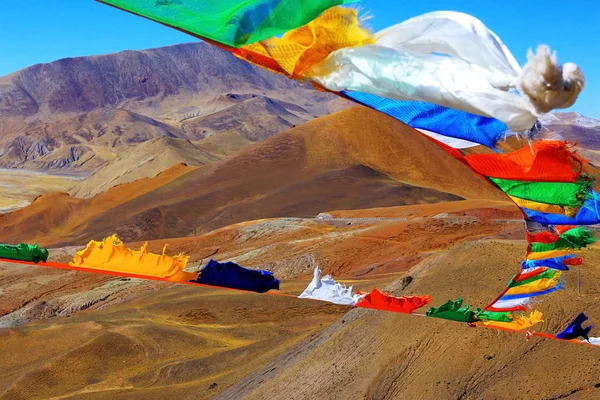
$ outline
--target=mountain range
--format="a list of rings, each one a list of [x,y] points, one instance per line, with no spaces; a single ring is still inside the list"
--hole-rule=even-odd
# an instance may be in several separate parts
[[[194,141],[218,134],[231,132],[250,141],[262,140],[290,127],[328,113],[337,101],[334,96],[313,90],[309,87],[252,66],[213,46],[198,42],[142,51],[131,51],[99,56],[63,59],[47,64],[38,64],[0,78],[0,167],[43,169],[79,169],[94,170],[130,147],[151,139],[164,136]]]

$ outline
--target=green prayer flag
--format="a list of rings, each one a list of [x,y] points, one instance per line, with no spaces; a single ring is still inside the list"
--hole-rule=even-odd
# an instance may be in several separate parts
[[[532,243],[532,252],[542,252],[554,250],[569,249],[580,249],[594,243],[596,239],[593,232],[588,229],[581,227],[576,227],[578,228],[571,229],[560,235],[557,241],[550,243]]]
[[[97,0],[104,3],[161,23],[201,38],[209,39],[231,47],[238,47],[250,44],[276,36],[306,24],[318,17],[324,11],[335,6],[353,3],[360,0]]]
[[[479,319],[488,321],[507,322],[513,322],[512,312],[502,312],[484,311],[477,309],[476,315]]]
[[[536,182],[509,180],[489,177],[489,179],[508,195],[522,199],[542,203],[562,206],[566,206],[574,208],[582,205],[590,196],[589,192],[594,183],[592,179],[582,179],[576,182]]]
[[[459,298],[454,301],[450,300],[438,307],[432,307],[427,310],[426,316],[457,321],[470,323],[478,321],[475,311],[469,310],[469,306],[461,307],[463,302],[462,298]]]
[[[17,245],[12,245],[0,244],[0,258],[16,260],[29,261],[36,263],[42,261],[46,262],[48,258],[48,250],[45,248],[40,248],[38,244],[32,245],[22,243]]]

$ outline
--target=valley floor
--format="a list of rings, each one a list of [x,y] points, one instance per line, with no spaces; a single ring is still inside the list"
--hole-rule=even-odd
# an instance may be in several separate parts
[[[66,192],[78,182],[85,178],[87,173],[76,172],[70,173],[61,173],[41,171],[35,171],[19,169],[0,169],[0,213],[12,211],[29,205],[37,196],[57,192]]]

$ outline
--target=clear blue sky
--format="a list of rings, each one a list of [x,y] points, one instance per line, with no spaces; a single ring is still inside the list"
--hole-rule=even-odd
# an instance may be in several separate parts
[[[576,105],[571,109],[587,116],[600,119],[600,33],[600,19],[600,1],[527,0],[362,0],[361,9],[370,12],[374,17],[369,23],[375,31],[422,13],[437,10],[452,10],[466,12],[478,18],[499,35],[521,64],[525,62],[527,49],[543,43],[558,51],[559,60],[576,62],[582,67],[587,79],[587,84]],[[101,54],[130,49],[145,49],[196,40],[182,33],[90,0],[0,0],[0,77],[27,66],[67,57]]]

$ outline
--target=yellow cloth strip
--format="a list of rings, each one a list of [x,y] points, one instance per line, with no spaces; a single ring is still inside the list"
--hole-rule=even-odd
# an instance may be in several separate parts
[[[542,252],[533,252],[527,255],[527,260],[537,260],[551,258],[558,257],[570,254],[575,254],[580,252],[580,250],[568,249],[562,250],[554,250]]]
[[[90,241],[85,249],[79,251],[75,254],[74,259],[69,265],[79,267],[122,273],[126,273],[163,278],[175,282],[197,279],[197,273],[184,272],[189,257],[182,254],[172,257],[165,255],[166,245],[164,246],[162,256],[147,252],[147,243],[145,243],[139,251],[127,249],[115,234],[100,242],[96,241]]]
[[[508,322],[488,321],[484,322],[484,325],[488,326],[521,330],[526,329],[530,327],[543,321],[543,314],[539,311],[535,311],[531,312],[529,316],[521,315],[514,317],[513,322]]]
[[[330,54],[338,49],[376,43],[374,38],[369,31],[361,26],[356,10],[339,6],[328,9],[317,18],[306,25],[288,32],[280,38],[275,37],[258,42],[248,46],[241,47],[239,57],[250,62],[254,62],[245,55],[254,53],[274,60],[289,77],[300,78],[306,70],[325,59]]]
[[[569,207],[543,203],[533,201],[519,198],[513,196],[509,196],[518,206],[529,209],[535,211],[546,213],[566,215],[572,217],[576,215],[580,207],[576,208]]]
[[[509,288],[505,294],[506,295],[525,294],[534,293],[547,290],[553,288],[559,284],[562,273],[559,270],[554,277],[550,278],[545,278],[523,285]]]

